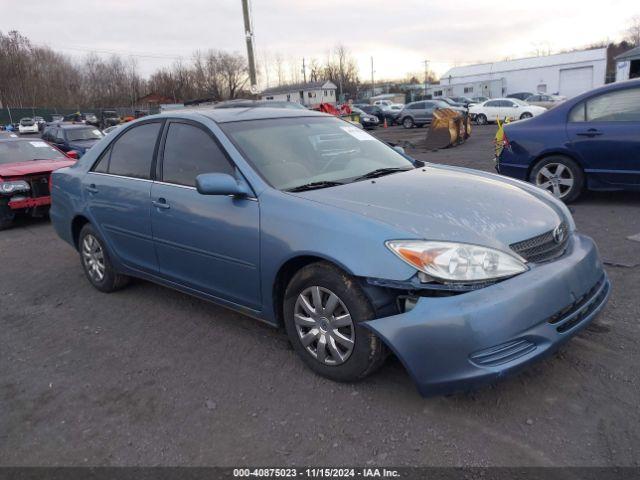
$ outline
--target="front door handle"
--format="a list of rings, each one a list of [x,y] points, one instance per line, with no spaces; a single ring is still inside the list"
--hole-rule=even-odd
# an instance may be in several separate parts
[[[154,201],[152,201],[152,203],[156,208],[163,209],[168,209],[171,207],[170,206],[164,198],[159,198],[158,200]]]
[[[87,186],[86,189],[89,193],[94,194],[98,193],[98,189],[97,189],[95,184],[91,184]]]
[[[598,130],[594,128],[591,128],[586,131],[576,132],[576,135],[580,136],[593,137],[598,136],[603,134],[603,132]]]

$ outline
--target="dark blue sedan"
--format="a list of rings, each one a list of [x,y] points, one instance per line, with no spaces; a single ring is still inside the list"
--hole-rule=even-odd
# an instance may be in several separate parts
[[[507,143],[497,160],[497,170],[502,174],[531,182],[546,190],[566,202],[574,201],[585,188],[592,190],[640,190],[640,79],[608,85],[585,93],[569,100],[541,115],[525,121],[515,122],[504,127]]]
[[[50,143],[59,149],[66,153],[74,151],[79,159],[83,154],[105,135],[96,127],[88,125],[65,124],[60,123],[50,125],[46,127],[42,135],[42,139]]]
[[[611,288],[592,239],[576,232],[572,217],[565,205],[539,188],[494,174],[417,162],[339,118],[307,110],[232,108],[174,112],[148,117],[123,126],[100,141],[74,166],[54,172],[51,217],[57,233],[77,250],[88,281],[102,293],[124,288],[130,277],[142,278],[209,300],[285,329],[296,352],[313,371],[336,381],[357,381],[378,369],[389,352],[397,354],[424,395],[471,388],[514,372],[556,349],[588,324],[605,305]]]

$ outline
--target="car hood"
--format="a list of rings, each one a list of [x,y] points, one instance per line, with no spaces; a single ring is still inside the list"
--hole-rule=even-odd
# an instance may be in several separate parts
[[[41,173],[46,173],[65,167],[73,165],[76,161],[61,158],[60,160],[37,160],[4,164],[0,164],[0,177],[14,177],[23,176]]]
[[[398,238],[413,238],[471,243],[506,250],[510,244],[530,238],[553,229],[561,222],[562,214],[552,205],[551,201],[534,192],[487,174],[449,167],[429,166],[423,168],[335,187],[294,193],[298,196],[349,211],[393,226],[398,229]]]

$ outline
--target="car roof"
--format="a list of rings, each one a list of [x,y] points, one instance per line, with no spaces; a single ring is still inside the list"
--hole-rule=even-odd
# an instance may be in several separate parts
[[[75,124],[59,123],[55,123],[48,126],[49,127],[57,127],[62,128],[66,130],[81,129],[85,128],[84,129],[88,128],[95,129],[96,127],[91,125],[83,124]]]
[[[19,137],[1,136],[0,134],[0,142],[4,143],[7,142],[32,142],[36,141],[41,142],[45,142],[39,138],[31,138]]]
[[[331,115],[311,110],[278,108],[256,107],[244,107],[222,108],[217,109],[210,107],[197,107],[177,110],[173,110],[149,117],[145,119],[156,118],[173,117],[192,118],[196,119],[202,116],[206,117],[217,123],[223,123],[254,120],[303,117],[331,117]]]

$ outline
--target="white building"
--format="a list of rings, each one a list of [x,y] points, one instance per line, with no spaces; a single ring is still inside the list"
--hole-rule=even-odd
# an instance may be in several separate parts
[[[440,82],[444,96],[476,96],[499,97],[518,92],[524,92],[557,94],[571,97],[604,84],[606,74],[607,48],[594,49],[490,63],[455,67],[451,69],[441,77]]]
[[[615,57],[616,65],[616,82],[636,78],[640,78],[640,45]]]
[[[330,103],[335,105],[336,101],[336,94],[337,86],[333,83],[329,81],[322,81],[320,82],[310,82],[305,84],[291,85],[265,89],[261,94],[261,100],[286,101],[297,102],[309,107],[315,107],[322,103]]]

